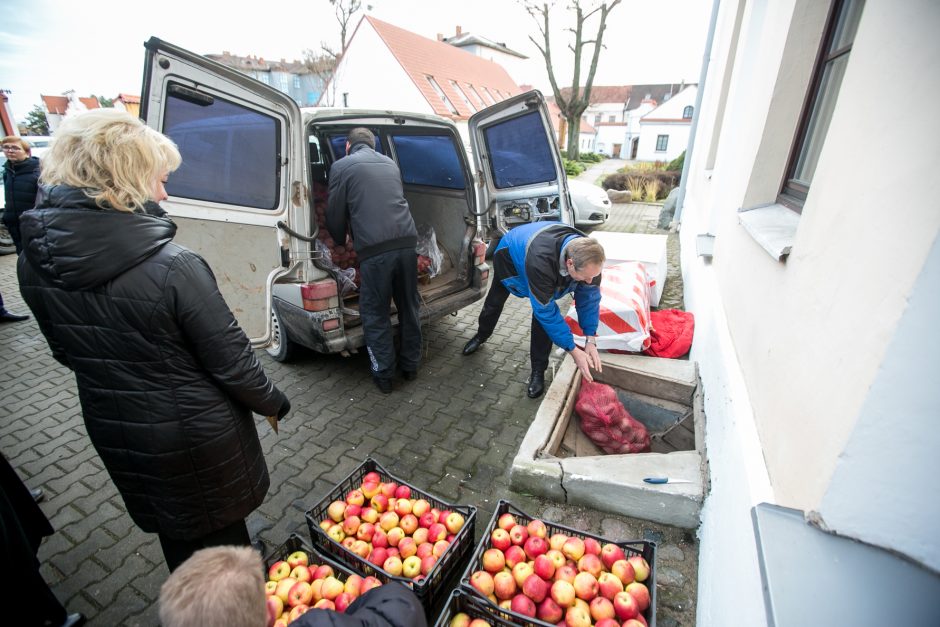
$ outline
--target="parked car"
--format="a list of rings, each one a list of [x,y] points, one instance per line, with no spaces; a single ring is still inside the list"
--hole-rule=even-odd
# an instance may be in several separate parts
[[[300,109],[292,98],[255,79],[153,37],[147,42],[141,116],[147,124],[174,139],[183,156],[182,166],[169,178],[164,206],[178,226],[177,241],[201,254],[214,270],[224,297],[255,346],[264,346],[276,360],[286,361],[297,344],[324,353],[351,352],[364,345],[356,292],[342,290],[355,276],[355,264],[342,242],[333,242],[332,256],[327,257],[322,212],[327,202],[330,164],[344,156],[345,137],[352,128],[365,125],[377,135],[377,149],[396,161],[401,171],[405,195],[420,232],[432,227],[443,259],[438,274],[420,281],[421,316],[424,321],[450,314],[484,297],[488,275],[484,240],[524,222],[549,219],[573,223],[565,177],[544,99],[537,90],[518,95],[476,113],[468,122],[473,158],[469,157],[454,121],[432,115],[374,110],[336,109]]]
[[[604,223],[609,217],[611,203],[605,190],[596,185],[572,179],[568,181],[568,185],[574,213],[574,222],[577,227],[596,226]]]

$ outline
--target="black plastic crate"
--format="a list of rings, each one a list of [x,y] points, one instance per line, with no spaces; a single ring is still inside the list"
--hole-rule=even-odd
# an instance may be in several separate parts
[[[434,627],[448,627],[452,619],[459,613],[466,613],[472,619],[478,618],[487,621],[489,625],[513,627],[515,623],[504,619],[492,612],[489,605],[482,602],[478,596],[469,594],[460,587],[453,591],[447,604],[435,623]]]
[[[487,608],[489,613],[499,617],[512,624],[536,627],[553,627],[553,624],[501,608],[483,596],[470,584],[469,579],[473,572],[482,568],[482,556],[484,551],[490,547],[490,537],[497,524],[498,518],[505,513],[510,513],[523,525],[536,518],[516,508],[507,500],[499,500],[492,517],[484,531],[480,541],[460,579],[460,586]],[[539,518],[546,524],[549,538],[552,534],[559,533],[584,538],[593,538],[602,544],[611,543],[621,548],[627,556],[640,555],[648,562],[650,569],[649,577],[643,582],[649,590],[650,604],[643,615],[650,627],[656,627],[656,568],[655,561],[656,547],[655,543],[643,540],[618,542]]]
[[[416,487],[412,484],[391,474],[370,456],[338,484],[316,505],[305,513],[312,542],[319,552],[332,556],[363,576],[373,575],[384,583],[396,581],[412,589],[420,600],[430,621],[447,598],[473,549],[476,517],[476,507],[449,503]],[[327,536],[319,524],[327,515],[327,509],[330,503],[336,500],[344,500],[349,491],[359,488],[365,475],[373,471],[378,473],[383,484],[391,481],[410,487],[413,498],[425,498],[434,508],[459,512],[465,519],[464,526],[455,536],[453,543],[443,554],[424,580],[416,581],[406,577],[393,575],[353,553]]]
[[[352,569],[329,556],[324,554],[312,547],[297,533],[289,535],[287,541],[268,552],[264,559],[265,577],[267,577],[268,571],[275,562],[286,559],[293,552],[299,550],[307,552],[310,563],[327,564],[333,568],[335,577],[344,583],[350,574],[358,574]]]

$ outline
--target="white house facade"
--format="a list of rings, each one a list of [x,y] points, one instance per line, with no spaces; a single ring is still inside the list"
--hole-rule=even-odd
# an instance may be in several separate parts
[[[665,102],[642,115],[638,121],[639,127],[638,144],[635,159],[642,161],[671,161],[685,151],[689,139],[697,88],[691,84]]]
[[[774,537],[757,537],[752,516],[758,503],[770,503],[802,512],[814,533],[831,541],[835,535],[855,539],[935,577],[940,568],[940,503],[935,482],[940,475],[940,387],[936,384],[940,365],[940,215],[935,200],[940,190],[933,159],[940,121],[932,116],[894,115],[890,131],[873,135],[868,129],[884,128],[883,104],[871,92],[906,93],[913,84],[926,103],[940,96],[940,77],[923,71],[940,59],[940,5],[930,0],[785,0],[762,2],[720,2],[687,172],[684,201],[678,207],[685,306],[697,316],[691,359],[698,362],[704,389],[710,486],[701,516],[697,625],[767,625],[776,606],[765,606],[767,563],[761,561]],[[820,552],[814,560],[797,565],[807,575],[838,565],[836,557]],[[826,589],[793,590],[803,603],[827,603]],[[884,155],[905,154],[904,170],[885,169]],[[876,593],[878,573],[871,572],[873,587],[858,586],[857,600]],[[914,601],[936,618],[936,597]],[[786,547],[796,556],[801,546]]]

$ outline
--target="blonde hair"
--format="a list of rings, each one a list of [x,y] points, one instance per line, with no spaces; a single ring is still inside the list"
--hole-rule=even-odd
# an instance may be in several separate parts
[[[250,547],[222,546],[198,550],[174,571],[161,587],[159,602],[159,617],[162,627],[187,627],[193,625],[204,627],[264,627],[267,622],[267,610],[265,600],[263,564],[258,553]]]
[[[143,207],[152,198],[155,179],[178,168],[181,162],[179,151],[170,139],[148,127],[140,120],[125,112],[113,109],[97,109],[67,117],[57,129],[51,149],[44,155],[41,182],[48,185],[68,185],[80,188],[100,206],[129,212]]]
[[[0,146],[8,144],[18,144],[24,151],[28,156],[31,156],[31,144],[26,140],[19,136],[5,136],[0,141]]]
[[[606,259],[605,251],[602,246],[597,240],[587,237],[579,237],[572,240],[565,248],[567,255],[572,261],[576,270],[580,271],[584,267],[588,265],[594,264],[602,266]]]

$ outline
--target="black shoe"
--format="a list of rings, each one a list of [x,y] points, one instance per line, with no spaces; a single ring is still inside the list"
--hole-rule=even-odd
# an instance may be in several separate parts
[[[41,488],[29,489],[30,494],[36,503],[40,503],[44,498],[44,493]]]
[[[392,383],[391,379],[373,376],[373,380],[375,384],[378,388],[383,394],[390,394],[392,391]]]
[[[86,620],[85,616],[80,613],[75,613],[67,616],[66,620],[62,623],[61,627],[79,627],[85,624]]]
[[[409,370],[403,370],[402,372],[403,378],[407,381],[414,381],[417,377],[417,371]]]
[[[464,346],[462,352],[463,355],[469,355],[477,351],[484,340],[479,337],[478,335],[474,335]]]
[[[30,318],[28,315],[20,315],[14,314],[8,311],[4,310],[0,315],[0,322],[13,322],[24,321]]]
[[[529,398],[538,398],[544,393],[545,379],[544,371],[532,371],[527,390],[527,394]]]

